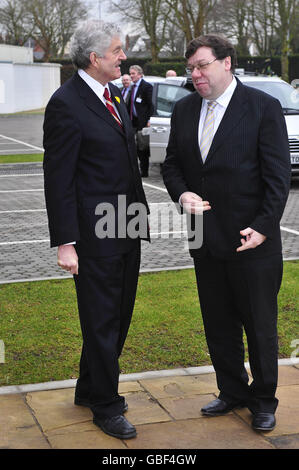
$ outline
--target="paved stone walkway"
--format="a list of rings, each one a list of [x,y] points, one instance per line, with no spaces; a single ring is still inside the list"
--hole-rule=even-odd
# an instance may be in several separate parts
[[[251,415],[247,408],[235,410],[222,417],[203,417],[200,412],[201,407],[217,396],[217,387],[214,373],[192,373],[192,369],[168,371],[168,375],[146,378],[146,374],[128,376],[120,384],[120,394],[125,395],[129,408],[125,417],[137,427],[137,437],[129,440],[121,440],[108,436],[93,424],[91,411],[87,408],[73,405],[74,388],[61,388],[53,390],[33,391],[11,394],[0,394],[0,448],[13,449],[107,449],[107,452],[97,454],[98,461],[116,450],[131,450],[144,449],[146,456],[153,454],[147,449],[168,449],[172,449],[299,449],[299,364],[279,367],[279,383],[277,395],[280,402],[276,415],[277,425],[273,431],[266,433],[254,431],[251,427]]]

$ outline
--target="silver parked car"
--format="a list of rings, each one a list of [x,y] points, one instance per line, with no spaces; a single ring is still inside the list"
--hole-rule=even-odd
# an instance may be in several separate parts
[[[155,111],[150,120],[151,127],[144,129],[144,133],[149,133],[150,137],[150,162],[157,163],[163,163],[165,158],[170,129],[170,119],[175,102],[187,95],[191,90],[190,81],[185,77],[174,77],[169,79],[165,79],[163,83],[154,83],[153,98],[153,102]],[[244,74],[237,77],[246,85],[257,88],[277,98],[280,102],[285,116],[289,140],[292,169],[292,175],[299,174],[299,92],[286,82],[277,77],[253,76]]]

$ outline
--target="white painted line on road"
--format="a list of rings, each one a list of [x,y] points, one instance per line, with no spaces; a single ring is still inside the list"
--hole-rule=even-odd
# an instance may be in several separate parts
[[[43,173],[38,173],[34,174],[32,173],[30,174],[14,174],[0,175],[0,178],[11,177],[20,177],[37,176],[43,176]]]
[[[298,235],[299,235],[299,232],[295,230],[291,229],[289,229],[285,227],[280,226],[280,229],[284,231]]]
[[[1,241],[0,246],[9,245],[22,244],[39,243],[43,243],[51,241],[48,239],[44,239],[42,240],[30,240],[20,241],[6,242],[2,242]]]
[[[26,155],[26,152],[32,152],[32,149],[27,149],[21,148],[23,149],[12,149],[0,150],[0,154],[5,155],[11,156],[20,153]],[[6,153],[9,151],[11,153]]]
[[[154,185],[152,185],[148,183],[143,183],[143,185],[151,188],[160,190],[161,191],[166,192],[168,191],[164,188],[159,187]]]
[[[24,190],[0,190],[0,193],[12,193],[29,192],[40,192],[45,190],[43,189],[28,189]]]
[[[181,231],[174,231],[158,232],[151,232],[150,235],[153,236],[169,234],[186,234],[189,232],[183,230]]]
[[[34,212],[46,212],[46,209],[33,209],[31,210],[6,210],[0,211],[0,214],[17,213],[21,213]]]
[[[14,142],[22,144],[31,148],[33,148],[37,150],[39,150],[43,152],[44,150],[43,148],[35,146],[19,140],[6,136],[0,134],[0,137],[6,139],[10,140]]]
[[[43,243],[51,241],[48,239],[43,239],[41,240],[26,240],[22,241],[2,242],[1,241],[0,246],[7,245],[22,244],[39,243]],[[168,232],[152,232],[151,235],[154,236],[169,234],[187,234],[187,231],[170,231]],[[284,228],[286,227],[281,227],[281,229],[286,231],[289,232],[294,233],[299,236],[299,232],[298,232],[294,230]],[[21,212],[23,211],[0,211],[0,215],[1,213],[14,212]],[[42,209],[39,209],[35,210],[30,210],[26,211],[24,210],[23,212],[37,211],[45,211]]]
[[[20,153],[29,152],[31,151],[32,153],[32,149],[18,148],[12,148],[8,149],[0,150],[0,154],[1,153],[5,155],[13,155],[12,151],[13,152],[16,153]],[[9,154],[7,153],[8,151],[10,152]]]

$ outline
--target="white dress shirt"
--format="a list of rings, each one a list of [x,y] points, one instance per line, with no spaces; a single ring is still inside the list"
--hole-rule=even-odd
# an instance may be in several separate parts
[[[222,95],[221,95],[215,100],[217,104],[214,109],[215,122],[214,123],[213,134],[213,138],[217,130],[227,108],[237,85],[236,77],[235,79],[234,75],[232,81],[226,89]],[[207,102],[210,101],[203,98],[199,123],[198,130],[198,141],[200,145],[203,126],[207,112]]]
[[[135,84],[134,92],[134,96],[133,94],[133,90],[132,89],[132,94],[130,100],[130,101],[133,100],[133,115],[136,116],[137,116],[137,111],[136,113],[135,105],[134,100],[135,102],[135,98],[137,95],[138,89],[142,79],[142,77],[135,83],[131,84],[131,90]]]
[[[214,109],[215,120],[214,124],[213,133],[213,138],[217,130],[227,108],[237,85],[236,77],[235,79],[234,75],[232,81],[226,89],[222,95],[221,95],[215,100],[217,104]],[[207,112],[207,102],[210,101],[203,98],[198,129],[198,145],[200,146],[201,137],[204,123]],[[179,204],[182,205],[181,202],[181,195],[179,199]]]
[[[110,96],[111,96],[110,91],[108,84],[104,86],[99,82],[92,77],[82,69],[79,69],[78,72],[79,75],[93,91],[95,93],[105,106],[106,106],[106,101],[104,97],[104,95],[105,87],[108,91]],[[113,101],[114,100],[111,100],[114,108],[121,122],[121,120],[118,110]]]

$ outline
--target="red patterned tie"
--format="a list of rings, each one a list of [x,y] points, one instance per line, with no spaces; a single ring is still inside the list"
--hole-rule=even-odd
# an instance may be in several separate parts
[[[106,106],[121,128],[123,127],[121,122],[114,108],[109,92],[107,88],[105,88],[104,93],[104,95],[103,95],[106,101]]]

